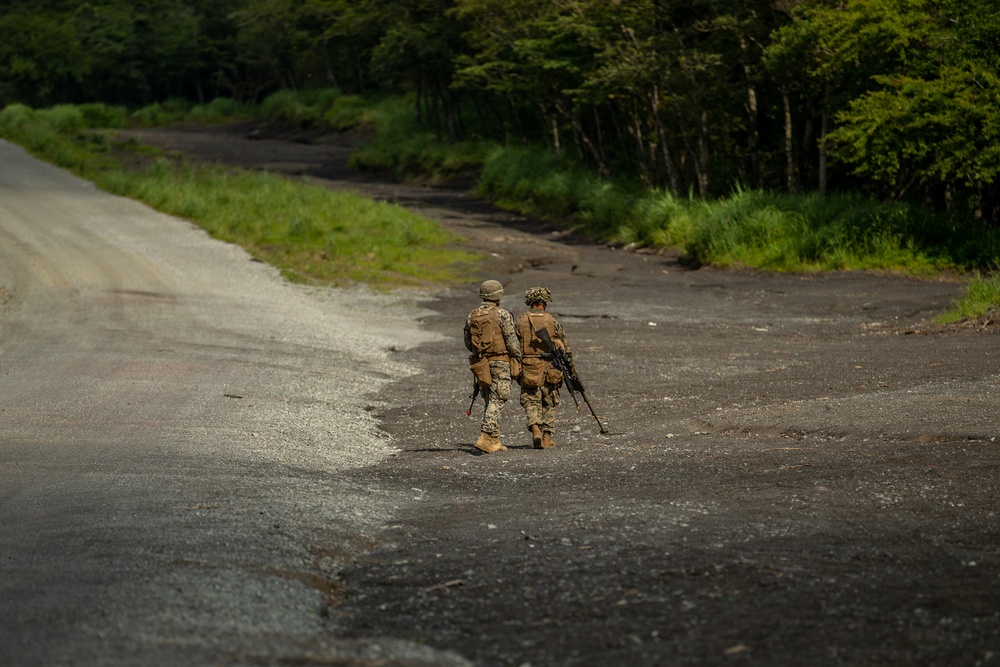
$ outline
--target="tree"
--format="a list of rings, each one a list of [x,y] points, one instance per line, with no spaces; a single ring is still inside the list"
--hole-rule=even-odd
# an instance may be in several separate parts
[[[0,106],[16,101],[38,106],[67,101],[66,90],[81,82],[90,71],[90,63],[69,15],[56,9],[38,9],[28,3],[16,3],[0,16]]]
[[[864,88],[836,114],[837,125],[829,137],[834,155],[851,168],[851,172],[880,188],[883,195],[894,198],[908,197],[953,210],[965,201],[976,215],[1000,223],[998,179],[1000,172],[1000,62],[1000,8],[988,0],[961,2],[954,0],[852,0],[841,10],[824,12],[824,22],[818,29],[825,56],[817,72],[836,72],[839,78]],[[847,77],[846,71],[863,63],[865,77]]]

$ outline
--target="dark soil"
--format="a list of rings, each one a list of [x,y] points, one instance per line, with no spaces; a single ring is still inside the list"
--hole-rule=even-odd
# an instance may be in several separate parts
[[[298,174],[419,209],[470,240],[469,247],[491,253],[482,277],[500,279],[508,290],[503,305],[518,315],[525,288],[547,285],[555,297],[550,310],[563,322],[592,406],[613,432],[602,436],[585,403],[578,412],[565,390],[553,450],[533,450],[516,394],[503,413],[506,452],[481,456],[472,448],[482,404],[466,418],[471,383],[460,333],[466,314],[478,303],[477,284],[444,293],[427,305],[436,314],[423,322],[440,340],[404,353],[418,373],[395,383],[372,407],[401,451],[379,467],[353,472],[355,478],[398,499],[398,513],[379,547],[344,567],[342,601],[330,611],[335,633],[349,637],[394,636],[461,653],[479,665],[972,665],[1000,663],[1000,519],[998,513],[1000,352],[995,324],[942,328],[927,322],[960,295],[962,285],[952,278],[918,279],[868,273],[796,275],[683,268],[675,255],[642,254],[592,243],[477,202],[464,191],[385,184],[345,169],[352,137],[305,143],[223,130],[142,132],[142,139],[195,156]]]

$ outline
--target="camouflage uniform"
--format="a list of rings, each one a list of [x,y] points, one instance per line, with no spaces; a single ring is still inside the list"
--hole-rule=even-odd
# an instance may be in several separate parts
[[[500,359],[490,359],[489,364],[490,374],[492,382],[485,397],[486,401],[481,427],[482,432],[498,437],[500,433],[499,414],[510,397],[512,385],[511,368],[508,361]],[[464,329],[464,344],[471,352],[475,352],[470,329],[473,319],[494,310],[496,314],[501,334],[509,355],[520,359],[521,351],[515,331],[513,317],[510,312],[498,306],[498,302],[484,301],[469,314]]]
[[[543,433],[554,434],[556,408],[560,402],[559,390],[563,382],[561,374],[548,359],[538,356],[547,353],[547,347],[532,333],[539,328],[546,328],[553,343],[571,355],[562,324],[546,311],[534,309],[524,313],[519,317],[515,328],[521,344],[524,372],[521,385],[520,404],[525,410],[527,427],[538,426]],[[535,287],[526,291],[525,302],[529,306],[536,302],[548,303],[552,301],[549,290],[543,287]],[[536,381],[529,381],[529,375],[534,376]]]

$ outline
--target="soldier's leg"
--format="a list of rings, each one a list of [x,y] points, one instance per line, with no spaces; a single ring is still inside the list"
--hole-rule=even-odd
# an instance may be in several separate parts
[[[505,362],[490,362],[492,384],[486,401],[481,430],[499,440],[501,432],[500,427],[499,416],[511,393],[511,381],[509,365]]]
[[[541,388],[533,387],[526,388],[522,387],[520,402],[525,411],[527,429],[531,432],[534,447],[539,447],[541,443],[542,433],[541,424],[543,423],[542,410],[542,401]]]
[[[540,427],[542,431],[541,446],[547,448],[554,445],[552,438],[555,427],[555,420],[556,406],[560,403],[559,390],[559,386],[547,383],[541,388],[540,395]]]
[[[556,409],[560,402],[559,388],[557,385],[547,384],[540,390],[540,421],[543,431],[554,432]]]

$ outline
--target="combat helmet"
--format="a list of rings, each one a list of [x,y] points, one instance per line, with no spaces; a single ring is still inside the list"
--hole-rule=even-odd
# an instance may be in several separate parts
[[[499,301],[503,295],[504,291],[502,284],[496,280],[486,280],[481,284],[479,293],[482,300]]]
[[[526,305],[530,305],[536,302],[543,302],[548,304],[552,302],[551,293],[548,287],[535,286],[526,290],[524,300]]]

